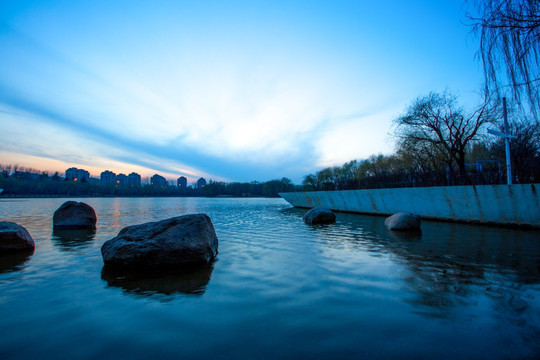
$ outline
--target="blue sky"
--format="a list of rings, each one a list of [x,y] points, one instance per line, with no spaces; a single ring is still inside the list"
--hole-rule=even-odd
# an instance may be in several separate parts
[[[56,1],[1,0],[0,5],[0,163],[60,171],[72,166],[88,169],[94,177],[105,169],[126,173],[137,171],[144,177],[159,173],[173,180],[182,174],[192,181],[201,178],[228,181],[264,181],[287,176],[299,184],[305,174],[377,153],[392,154],[391,123],[415,97],[448,89],[458,94],[464,104],[475,104],[482,81],[482,68],[474,56],[478,44],[465,23],[465,1],[323,1]]]

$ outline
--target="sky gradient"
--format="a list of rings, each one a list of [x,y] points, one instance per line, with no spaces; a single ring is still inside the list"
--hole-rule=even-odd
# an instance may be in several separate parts
[[[459,95],[463,104],[475,104],[482,81],[481,65],[474,57],[478,44],[465,24],[465,1],[387,1],[377,4],[372,1],[48,1],[2,0],[0,4],[0,163],[53,171],[75,166],[88,170],[94,177],[106,169],[119,173],[139,172],[143,177],[158,173],[173,180],[182,175],[193,181],[200,177],[225,181],[264,181],[286,177],[299,184],[304,176],[326,166],[340,165],[349,160],[365,158],[375,153],[392,153],[391,123],[415,97],[447,89]]]

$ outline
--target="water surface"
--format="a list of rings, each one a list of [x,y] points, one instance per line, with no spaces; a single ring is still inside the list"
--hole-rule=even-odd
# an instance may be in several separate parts
[[[52,214],[66,199],[0,199],[0,220],[16,222],[26,227],[36,242],[35,253],[0,258],[0,359],[68,358],[72,359],[119,358],[221,358],[225,359],[280,358],[320,358],[519,359],[540,358],[540,232],[425,221],[419,233],[390,232],[384,228],[384,218],[349,214],[337,214],[337,224],[321,226],[307,226],[300,219],[306,210],[294,209],[282,199],[136,198],[91,198],[82,200],[95,208],[98,218],[97,231],[52,231]],[[196,212],[206,212],[213,221],[219,240],[219,255],[213,264],[189,273],[169,274],[118,274],[103,268],[100,246],[126,226]]]

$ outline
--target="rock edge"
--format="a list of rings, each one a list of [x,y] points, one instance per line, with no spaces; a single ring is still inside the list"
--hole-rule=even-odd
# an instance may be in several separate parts
[[[302,218],[305,223],[310,225],[319,224],[330,224],[335,223],[336,217],[334,213],[330,209],[324,208],[313,208],[308,211]]]
[[[27,230],[22,226],[12,222],[0,221],[0,252],[7,252],[25,250],[35,250],[35,243],[33,239]]]
[[[103,260],[106,265],[126,267],[165,267],[190,266],[203,263],[208,263],[214,259],[218,251],[218,240],[211,219],[205,214],[192,214],[131,226],[122,229],[116,237],[105,242],[101,249]]]
[[[93,208],[89,205],[83,202],[67,201],[60,206],[54,213],[53,218],[53,227],[58,228],[96,228],[97,217]]]
[[[386,219],[384,224],[388,229],[393,230],[416,230],[420,229],[421,223],[421,219],[420,215],[410,213],[402,212],[394,214]]]

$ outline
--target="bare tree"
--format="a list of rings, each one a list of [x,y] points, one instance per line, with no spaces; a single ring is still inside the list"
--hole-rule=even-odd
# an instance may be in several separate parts
[[[534,114],[537,121],[540,114],[540,1],[536,0],[472,0],[477,6],[478,15],[467,14],[473,22],[473,31],[479,36],[480,44],[478,54],[483,63],[486,88],[501,96],[508,87],[516,102],[521,105],[526,102],[530,111]]]
[[[452,176],[455,175],[454,167],[456,166],[462,178],[466,178],[465,158],[468,147],[472,142],[480,138],[479,131],[487,123],[493,121],[488,106],[487,100],[475,111],[468,113],[457,104],[457,98],[453,95],[446,92],[442,94],[431,93],[427,96],[414,100],[404,114],[395,119],[397,143],[398,152],[412,154],[416,151],[420,161],[433,161],[435,166],[437,161],[445,163],[448,167]]]

